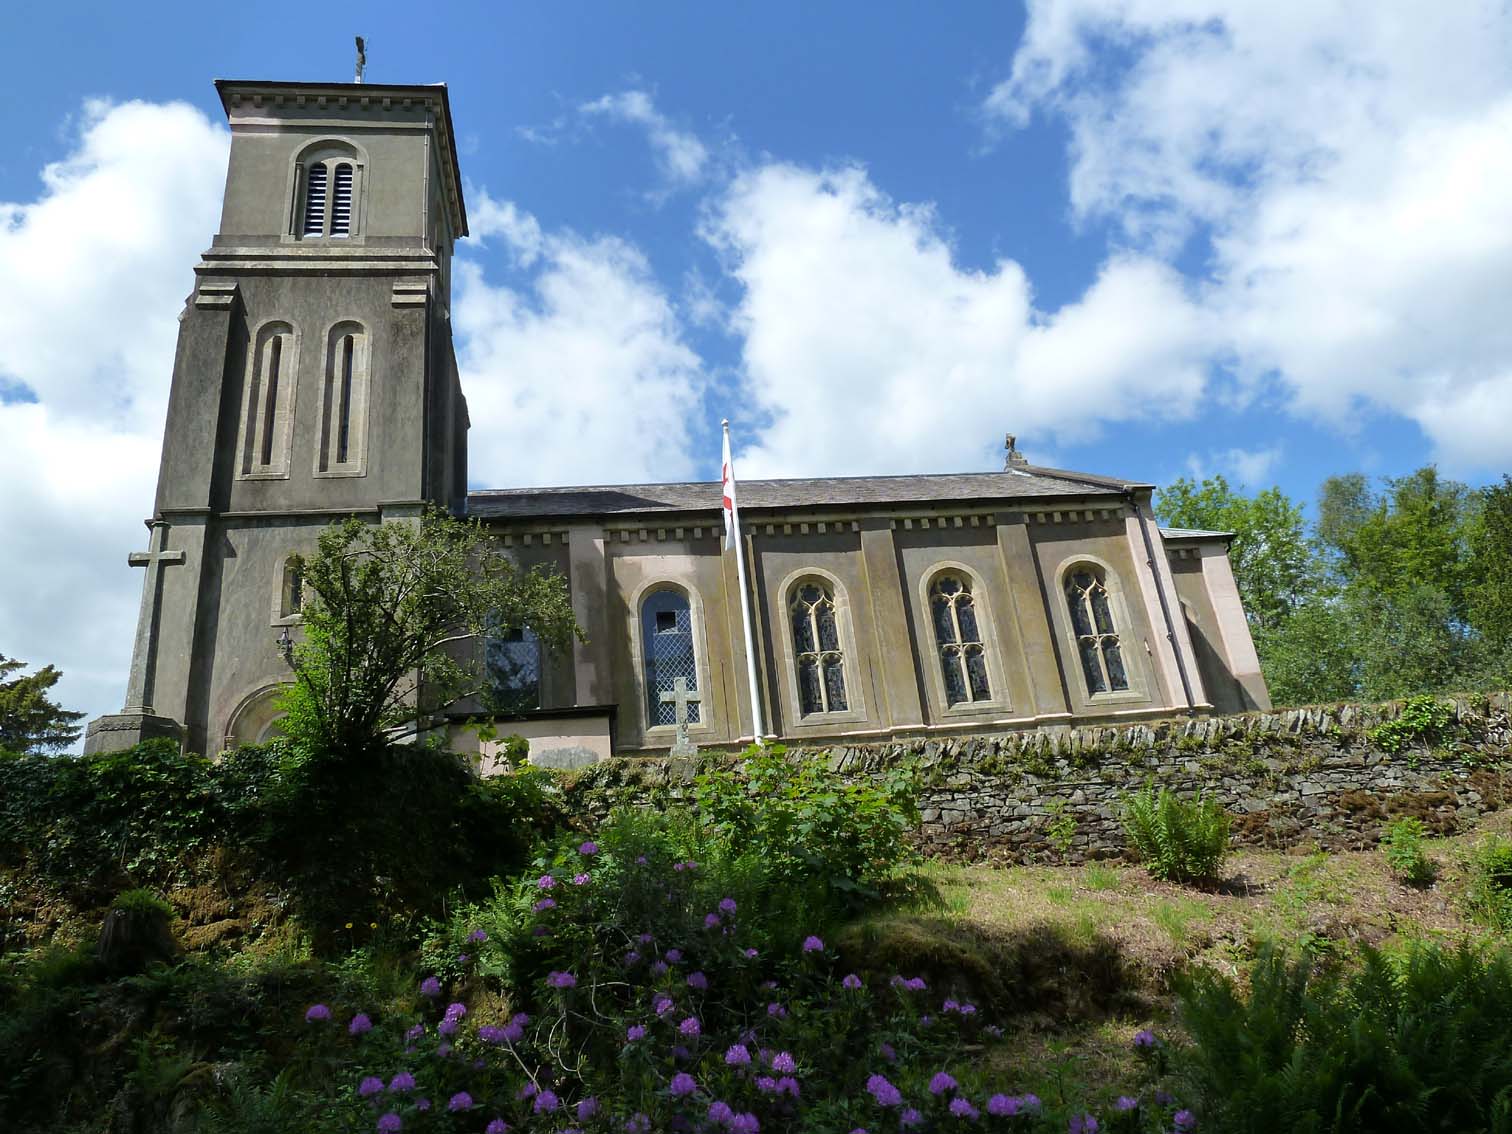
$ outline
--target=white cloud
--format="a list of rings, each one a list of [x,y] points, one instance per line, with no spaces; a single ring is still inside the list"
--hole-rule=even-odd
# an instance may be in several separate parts
[[[858,167],[819,172],[788,165],[767,165],[739,177],[706,218],[704,231],[744,290],[731,324],[744,338],[743,358],[753,418],[769,423],[741,464],[746,474],[809,475],[979,469],[997,458],[1005,431],[1018,433],[1028,447],[1092,438],[1107,422],[1185,415],[1202,392],[1209,330],[1172,269],[1144,257],[1111,259],[1080,301],[1052,313],[1037,311],[1024,270],[1010,260],[980,272],[958,266],[930,208],[891,202]]]
[[[1492,428],[1484,415],[1506,422],[1504,395],[1512,378],[1512,329],[1503,300],[1512,284],[1512,198],[1503,190],[1512,172],[1512,44],[1505,5],[1488,0],[1437,3],[1430,10],[1358,0],[1324,5],[1302,0],[1256,6],[1243,0],[1068,0],[1031,6],[1030,22],[1010,75],[988,98],[984,109],[1001,124],[1020,125],[1038,109],[1062,115],[1071,129],[1071,206],[1078,217],[1111,219],[1135,245],[1169,256],[1195,230],[1210,233],[1214,252],[1203,303],[1226,332],[1226,354],[1248,385],[1277,380],[1296,411],[1347,428],[1353,407],[1366,403],[1416,420],[1450,464],[1491,469],[1512,461],[1512,430]]]
[[[34,665],[56,663],[66,674],[56,693],[65,704],[95,715],[121,707],[142,578],[125,564],[127,552],[145,547],[142,520],[151,510],[179,311],[193,283],[192,267],[217,225],[228,145],[227,133],[188,105],[90,102],[85,107],[68,157],[42,170],[42,193],[32,202],[0,203],[0,386],[22,386],[35,401],[0,403],[0,526],[7,534],[0,552],[0,575],[8,600],[0,604],[0,651]]]
[[[653,276],[644,256],[630,244],[614,237],[585,238],[569,231],[544,234],[533,216],[474,191],[482,215],[501,218],[488,229],[508,241],[518,264],[533,269],[526,287],[516,288],[490,283],[477,261],[457,261],[458,295],[454,311],[459,366],[473,424],[469,441],[470,478],[487,487],[670,480],[691,477],[696,469],[690,446],[690,424],[705,385],[699,357],[684,343],[677,314]]]
[[[1258,449],[1232,448],[1227,450],[1210,452],[1205,456],[1190,454],[1186,461],[1189,474],[1200,481],[1218,472],[1235,483],[1255,491],[1266,488],[1274,470],[1279,466],[1285,450],[1284,443]]]
[[[662,172],[674,184],[691,184],[699,180],[709,159],[708,151],[695,134],[675,128],[667,117],[656,108],[650,94],[640,90],[629,90],[603,96],[580,107],[582,114],[599,115],[644,128],[655,152]]]

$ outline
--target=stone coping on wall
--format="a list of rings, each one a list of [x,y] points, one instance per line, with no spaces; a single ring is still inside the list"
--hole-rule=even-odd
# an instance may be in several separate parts
[[[1334,705],[1113,726],[1062,726],[1023,732],[825,746],[792,750],[793,756],[823,754],[837,771],[867,779],[907,762],[919,768],[921,822],[916,841],[929,853],[968,860],[1059,861],[1121,856],[1127,850],[1120,817],[1125,796],[1150,782],[1185,796],[1203,794],[1222,803],[1234,816],[1234,840],[1241,845],[1336,848],[1375,847],[1385,824],[1398,816],[1416,816],[1437,834],[1460,830],[1512,800],[1512,693],[1439,698],[1451,711],[1443,733],[1388,752],[1374,732],[1400,716],[1405,702]],[[661,756],[611,759],[581,772],[567,787],[573,808],[601,816],[617,803],[647,803],[686,796],[700,762]],[[739,760],[731,753],[708,753],[705,763]]]

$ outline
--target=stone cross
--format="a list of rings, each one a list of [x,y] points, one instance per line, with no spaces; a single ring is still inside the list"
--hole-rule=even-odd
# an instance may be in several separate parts
[[[697,752],[697,746],[691,740],[688,733],[688,708],[691,703],[701,703],[701,695],[697,692],[689,689],[687,679],[681,676],[675,678],[673,691],[660,693],[660,702],[675,704],[676,735],[669,755],[683,757],[694,756]]]
[[[168,523],[154,521],[148,551],[132,553],[127,557],[129,565],[146,567],[140,611],[126,698],[125,712],[152,714],[153,682],[158,641],[160,608],[162,599],[162,571],[165,566],[185,563],[185,553],[181,550],[167,550]]]

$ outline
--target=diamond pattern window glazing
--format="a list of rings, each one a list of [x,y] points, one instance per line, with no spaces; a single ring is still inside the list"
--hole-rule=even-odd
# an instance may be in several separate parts
[[[661,694],[673,692],[676,678],[686,678],[688,691],[698,691],[698,670],[692,629],[690,601],[682,591],[665,589],[653,592],[643,602],[641,619],[645,685],[647,696],[648,719],[652,726],[676,724],[676,705],[661,701]],[[701,719],[699,702],[689,702],[687,711],[689,723],[697,723]]]

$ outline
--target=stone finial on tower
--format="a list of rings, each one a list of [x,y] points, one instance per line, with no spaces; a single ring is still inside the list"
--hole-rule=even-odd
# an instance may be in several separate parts
[[[1016,449],[1016,435],[1010,433],[1005,436],[1005,447],[1006,453],[1004,467],[1005,471],[1020,467],[1027,466],[1028,462],[1026,457]]]
[[[354,83],[359,84],[363,83],[366,62],[365,41],[363,36],[355,36],[356,60]]]

